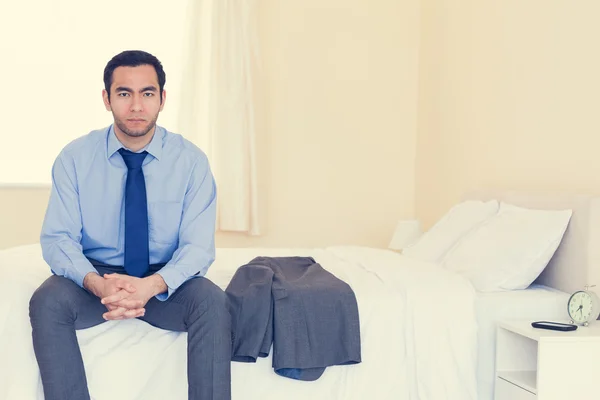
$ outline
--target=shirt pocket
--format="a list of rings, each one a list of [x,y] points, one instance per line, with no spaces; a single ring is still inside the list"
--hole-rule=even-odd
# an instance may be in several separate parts
[[[156,243],[167,244],[177,243],[182,214],[182,204],[178,202],[172,202],[161,201],[157,202],[148,203],[148,218],[149,240]]]

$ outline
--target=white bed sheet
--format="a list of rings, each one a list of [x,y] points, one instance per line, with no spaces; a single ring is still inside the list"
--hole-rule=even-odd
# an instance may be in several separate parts
[[[568,319],[567,306],[569,294],[543,285],[532,285],[528,289],[503,292],[491,292],[483,293],[479,291],[476,295],[476,312],[479,329],[478,336],[478,400],[493,400],[494,394],[495,358],[497,321],[504,319],[546,320],[563,321]]]
[[[218,249],[216,259],[207,276],[224,289],[237,268],[257,256],[281,256],[290,255],[313,256],[322,266],[351,285],[356,294],[359,307],[363,363],[357,365],[329,367],[317,382],[301,382],[278,376],[272,370],[270,356],[254,364],[232,363],[232,399],[257,400],[271,399],[352,400],[364,399],[435,400],[476,400],[477,330],[474,305],[475,293],[470,283],[463,278],[434,264],[418,262],[389,251],[352,247],[332,247],[324,249]],[[94,400],[173,399],[187,399],[186,354],[186,334],[164,331],[137,320],[111,321],[77,333],[86,369],[91,396]],[[4,282],[3,299],[0,306],[0,400],[30,400],[42,398],[42,387],[31,341],[31,329],[28,317],[28,302],[33,292],[50,274],[37,245],[14,248],[0,252],[0,272]]]

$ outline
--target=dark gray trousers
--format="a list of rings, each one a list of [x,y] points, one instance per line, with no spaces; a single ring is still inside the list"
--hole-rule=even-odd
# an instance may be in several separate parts
[[[188,398],[196,400],[231,400],[230,366],[231,360],[231,318],[226,306],[224,292],[207,278],[199,277],[188,281],[181,286],[164,302],[152,297],[145,306],[145,315],[140,319],[154,326],[171,331],[188,332]],[[51,275],[34,293],[30,301],[30,319],[32,327],[33,345],[40,371],[46,400],[90,400],[83,362],[75,331],[92,327],[105,321],[102,316],[107,310],[97,297],[67,278]],[[122,267],[103,266],[95,265],[100,275],[115,272],[125,274]],[[161,267],[154,266],[154,272]]]

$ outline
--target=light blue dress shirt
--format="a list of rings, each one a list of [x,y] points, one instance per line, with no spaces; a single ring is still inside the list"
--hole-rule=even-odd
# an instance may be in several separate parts
[[[52,190],[40,237],[43,256],[54,274],[69,278],[82,287],[84,278],[89,272],[97,272],[87,257],[107,264],[122,266],[124,261],[124,196],[127,168],[118,150],[124,147],[117,138],[112,125],[107,128],[94,131],[71,142],[59,154],[52,168]],[[168,287],[168,291],[157,296],[158,300],[165,300],[182,284],[195,275],[204,276],[214,260],[215,252],[216,185],[206,155],[198,148],[180,135],[171,133],[157,125],[153,138],[145,149],[148,153],[142,166],[146,184],[148,207],[149,255],[151,264],[168,263],[158,272]]]

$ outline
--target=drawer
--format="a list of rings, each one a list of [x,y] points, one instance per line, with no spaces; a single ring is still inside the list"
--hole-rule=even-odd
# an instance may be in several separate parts
[[[495,389],[495,400],[534,400],[538,397],[535,394],[528,391],[501,378],[496,378]]]

